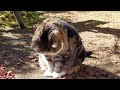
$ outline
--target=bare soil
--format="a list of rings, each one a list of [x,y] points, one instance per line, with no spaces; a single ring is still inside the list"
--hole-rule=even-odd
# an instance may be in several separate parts
[[[86,58],[81,68],[77,72],[67,76],[68,79],[116,79],[120,78],[120,12],[114,11],[66,11],[62,12],[43,12],[45,16],[54,17],[59,17],[64,19],[68,21],[77,28],[80,35],[82,39],[84,45],[87,51],[88,50],[93,51],[93,53],[91,57],[90,58]],[[33,35],[35,29],[27,29],[29,30],[23,29],[17,29],[5,30],[1,29],[0,32],[0,64],[6,64],[15,68],[13,71],[15,75],[14,79],[44,79],[42,73],[39,68],[36,55],[37,55],[30,47],[32,35]]]

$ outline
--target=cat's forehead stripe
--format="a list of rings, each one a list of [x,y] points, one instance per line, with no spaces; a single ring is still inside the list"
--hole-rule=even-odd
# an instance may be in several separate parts
[[[60,31],[55,30],[53,32],[56,36],[59,32]]]
[[[52,28],[53,27],[52,23],[48,22],[45,27],[47,29]]]

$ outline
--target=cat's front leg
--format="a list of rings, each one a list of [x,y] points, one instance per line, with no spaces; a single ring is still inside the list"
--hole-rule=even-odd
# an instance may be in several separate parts
[[[52,74],[54,70],[54,63],[51,61],[47,60],[47,64],[46,62],[47,66],[48,69],[45,71],[44,76],[45,77],[52,77]]]
[[[64,69],[63,66],[63,62],[55,62],[54,72],[52,73],[52,77],[55,79],[57,79],[66,74],[66,71],[62,69]]]
[[[48,68],[47,67],[46,64],[47,66],[46,61],[46,57],[43,55],[45,54],[39,53],[39,58],[38,62],[40,67],[42,71],[44,71]]]

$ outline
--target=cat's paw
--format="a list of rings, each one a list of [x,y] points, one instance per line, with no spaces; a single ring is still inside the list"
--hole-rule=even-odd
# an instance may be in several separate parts
[[[47,69],[44,74],[44,77],[52,77],[52,72],[51,71]]]
[[[41,71],[45,71],[46,69],[46,67],[40,67]]]
[[[54,79],[58,79],[62,77],[61,76],[65,75],[67,73],[63,72],[60,73],[54,72],[53,71],[52,76]]]

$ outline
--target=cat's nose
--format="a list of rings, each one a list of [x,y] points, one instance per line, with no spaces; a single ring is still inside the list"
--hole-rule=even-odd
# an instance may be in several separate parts
[[[54,48],[56,48],[58,46],[58,42],[54,42],[51,46]]]
[[[58,45],[54,43],[52,46],[54,48],[58,47],[56,46]]]

